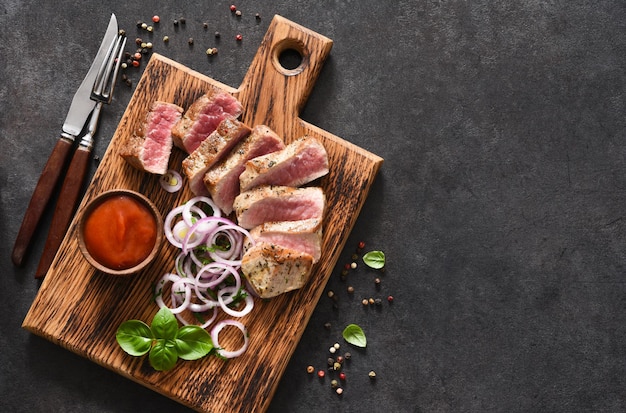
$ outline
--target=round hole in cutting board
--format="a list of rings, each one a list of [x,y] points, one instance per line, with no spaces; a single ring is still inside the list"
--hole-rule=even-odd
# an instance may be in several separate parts
[[[284,39],[275,45],[273,52],[273,61],[274,65],[278,71],[288,76],[292,76],[301,73],[307,65],[307,54],[306,49],[303,43],[295,39]]]
[[[300,66],[302,62],[302,58],[301,54],[297,51],[293,49],[285,49],[280,53],[279,58],[279,62],[282,68],[292,71],[296,69]]]

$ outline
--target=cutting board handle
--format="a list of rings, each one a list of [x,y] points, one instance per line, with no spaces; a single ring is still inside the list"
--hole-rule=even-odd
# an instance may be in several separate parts
[[[239,89],[238,98],[248,110],[242,118],[246,124],[253,125],[263,123],[288,140],[297,138],[297,136],[283,136],[285,131],[293,130],[293,120],[297,119],[309,96],[333,44],[332,40],[309,29],[278,15],[275,15]],[[281,62],[281,56],[285,51],[300,55],[300,64],[294,68],[285,68]]]

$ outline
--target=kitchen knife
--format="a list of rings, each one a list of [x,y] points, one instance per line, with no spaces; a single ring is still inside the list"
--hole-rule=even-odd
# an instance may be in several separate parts
[[[64,169],[74,144],[77,135],[79,135],[96,104],[90,97],[97,74],[108,52],[108,47],[118,34],[118,26],[116,16],[112,14],[102,42],[87,74],[75,94],[63,126],[61,136],[58,140],[44,168],[32,195],[15,242],[12,254],[12,261],[17,266],[22,265],[26,252],[31,243],[32,237]]]

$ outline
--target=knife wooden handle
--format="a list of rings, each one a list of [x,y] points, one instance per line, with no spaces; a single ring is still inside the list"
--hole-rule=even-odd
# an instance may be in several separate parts
[[[61,137],[57,142],[41,174],[26,211],[12,251],[12,260],[15,266],[21,266],[35,231],[46,207],[59,180],[73,146],[73,140]]]
[[[35,274],[35,278],[43,278],[47,272],[62,242],[73,216],[78,203],[88,167],[88,161],[90,157],[90,148],[79,146],[75,153],[69,166],[60,193],[42,255],[40,259],[38,267]]]

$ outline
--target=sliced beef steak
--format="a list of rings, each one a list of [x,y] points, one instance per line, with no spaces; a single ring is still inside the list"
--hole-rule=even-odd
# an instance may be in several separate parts
[[[173,129],[174,144],[188,153],[192,153],[218,126],[225,118],[237,118],[242,112],[242,106],[240,102],[230,94],[220,91],[212,91],[198,98],[187,110],[181,120],[177,123]]]
[[[267,186],[257,187],[241,193],[235,198],[233,205],[239,225],[246,229],[250,229],[267,222],[280,221],[295,221],[314,218],[321,221],[324,215],[326,199],[323,190],[319,187],[311,187],[299,188],[284,186]]]
[[[321,251],[322,225],[321,221],[315,218],[297,221],[268,222],[260,225],[250,230],[250,234],[253,240],[258,243],[261,242],[276,245],[294,250],[300,251],[311,255],[315,264],[320,259]],[[243,247],[246,251],[251,248],[253,242],[249,242]]]
[[[152,106],[146,118],[146,122],[142,126],[129,140],[128,144],[123,147],[120,151],[120,155],[130,164],[137,169],[151,173],[162,175],[166,173],[173,144],[172,139],[172,127],[181,119],[183,108],[171,103],[156,101]]]
[[[283,150],[260,156],[250,160],[246,164],[245,169],[240,176],[241,191],[245,191],[256,186],[266,185],[300,186],[327,174],[329,170],[328,157],[325,148],[316,138],[304,136],[287,145]]]
[[[249,284],[260,298],[270,298],[302,287],[307,281],[310,275],[314,257],[304,252],[264,242],[258,242],[243,255],[241,269]]]
[[[203,180],[204,176],[209,169],[211,167],[227,155],[235,145],[251,132],[250,128],[241,122],[233,118],[225,118],[219,125],[216,130],[209,135],[182,163],[183,170],[189,181],[190,188],[195,195],[208,195],[208,191]]]
[[[204,183],[217,206],[227,215],[232,212],[234,199],[240,193],[239,176],[245,168],[245,163],[250,159],[285,148],[283,139],[265,125],[258,125],[253,128],[251,133],[236,145],[228,156],[208,170],[204,177]]]

